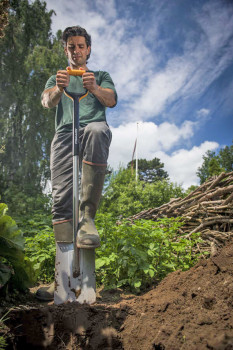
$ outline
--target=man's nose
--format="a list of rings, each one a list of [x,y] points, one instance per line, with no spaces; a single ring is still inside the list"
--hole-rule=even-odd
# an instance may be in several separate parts
[[[77,47],[75,47],[74,52],[77,53],[81,50],[80,49],[77,45]]]

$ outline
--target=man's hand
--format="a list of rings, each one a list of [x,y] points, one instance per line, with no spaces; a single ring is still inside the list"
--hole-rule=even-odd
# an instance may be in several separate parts
[[[98,84],[97,86],[96,80],[94,74],[95,73],[89,72],[85,72],[82,77],[83,81],[83,85],[85,89],[87,89],[89,92],[94,94],[98,89]]]
[[[61,92],[62,92],[64,88],[69,86],[70,78],[70,77],[67,71],[65,70],[59,70],[56,75],[56,85]]]
[[[114,91],[110,89],[104,88],[100,87],[102,86],[97,85],[94,73],[90,72],[85,72],[82,77],[83,81],[83,85],[85,89],[87,89],[90,93],[94,94],[97,99],[101,102],[101,104],[107,107],[112,107],[116,104],[115,95]]]
[[[70,79],[69,75],[66,70],[59,70],[56,75],[56,84],[54,87],[44,90],[44,91],[42,95],[42,105],[46,108],[52,108],[56,106],[59,102],[63,93],[63,91],[64,87],[68,87]]]

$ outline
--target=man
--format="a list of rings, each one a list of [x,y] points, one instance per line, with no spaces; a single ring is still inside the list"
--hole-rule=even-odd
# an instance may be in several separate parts
[[[93,249],[100,245],[100,239],[94,223],[94,219],[102,193],[111,137],[111,132],[106,121],[105,107],[114,107],[117,102],[117,94],[112,79],[108,73],[101,71],[93,72],[88,69],[87,64],[91,51],[91,38],[84,28],[77,26],[66,28],[63,33],[63,40],[64,50],[70,64],[71,69],[83,69],[87,71],[81,76],[70,76],[66,70],[59,70],[56,75],[50,77],[46,84],[42,97],[42,105],[46,108],[56,107],[56,116],[55,120],[56,132],[51,145],[51,161],[50,159],[53,203],[52,213],[55,236],[56,241],[72,242],[72,190],[73,186],[72,131],[73,101],[64,94],[65,87],[72,92],[81,92],[86,88],[89,94],[79,102],[80,122],[79,140],[80,146],[80,156],[82,160],[81,194],[80,205],[81,219],[77,239],[77,247]],[[42,300],[53,300],[54,284],[47,289],[42,288],[37,291],[37,297]]]

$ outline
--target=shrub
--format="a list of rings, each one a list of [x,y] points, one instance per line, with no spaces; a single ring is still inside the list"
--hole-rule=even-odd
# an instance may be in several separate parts
[[[41,214],[35,214],[34,219],[29,219],[23,223],[24,230],[25,234],[25,250],[26,258],[32,263],[33,267],[37,280],[44,282],[50,282],[54,279],[55,260],[56,248],[54,235],[51,223],[51,218]]]
[[[13,287],[18,289],[23,290],[28,287],[33,280],[33,277],[30,263],[27,262],[24,255],[24,238],[22,233],[19,229],[15,221],[11,217],[6,214],[8,209],[7,205],[3,203],[0,203],[0,288],[6,284],[10,281],[12,283]]]
[[[200,239],[199,234],[195,234],[189,239],[179,235],[179,229],[183,224],[179,218],[162,219],[156,222],[149,220],[139,220],[132,224],[127,220],[123,220],[120,225],[116,225],[111,215],[98,215],[96,222],[101,236],[102,243],[100,248],[96,252],[97,257],[96,264],[97,282],[104,285],[108,288],[112,288],[124,286],[129,286],[132,291],[137,291],[142,290],[153,283],[156,283],[162,279],[169,273],[178,269],[187,270],[196,263],[198,256],[193,256],[193,248]]]

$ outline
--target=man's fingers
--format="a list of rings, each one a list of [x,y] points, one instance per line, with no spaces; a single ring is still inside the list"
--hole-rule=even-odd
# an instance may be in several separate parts
[[[69,84],[69,75],[66,70],[60,70],[62,71],[58,71],[56,77],[56,82],[58,86],[63,87],[67,87]]]
[[[83,76],[83,82],[84,86],[88,86],[91,85],[96,84],[96,82],[95,77],[93,73],[84,73]]]
[[[95,78],[94,73],[90,72],[85,72],[87,73],[84,73],[82,77],[83,81],[91,81],[95,80]]]

